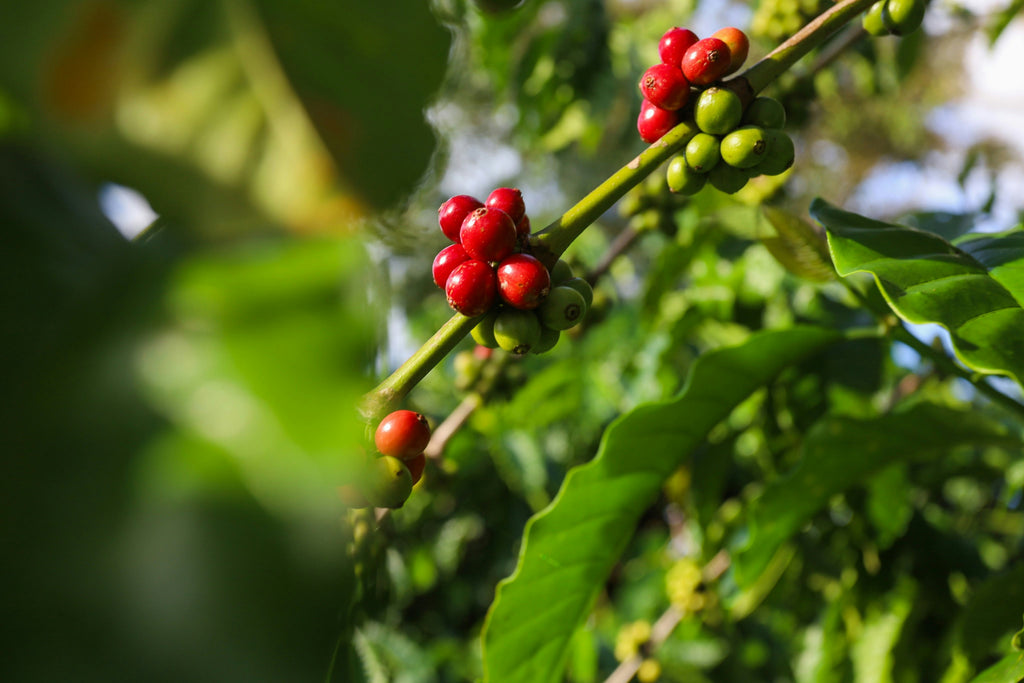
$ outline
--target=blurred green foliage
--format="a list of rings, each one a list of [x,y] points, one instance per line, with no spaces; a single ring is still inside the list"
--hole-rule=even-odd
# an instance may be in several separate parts
[[[843,338],[759,381],[691,443],[639,455],[662,466],[620,530],[621,553],[592,536],[580,541],[612,568],[554,593],[593,591],[582,621],[551,621],[538,627],[566,644],[549,676],[581,683],[605,680],[637,626],[677,608],[681,620],[661,645],[631,644],[659,664],[663,681],[921,681],[1014,683],[1020,676],[1024,473],[1020,421],[926,359],[911,361],[827,268],[823,234],[803,216],[814,193],[841,205],[882,154],[917,159],[932,141],[921,122],[926,106],[949,99],[959,81],[951,46],[930,36],[855,43],[833,59],[777,85],[801,153],[794,172],[753,182],[734,197],[709,189],[689,201],[669,196],[658,173],[575,242],[566,258],[596,281],[595,303],[584,323],[544,356],[489,360],[476,381],[459,375],[468,340],[412,392],[407,402],[440,426],[468,394],[481,397],[404,507],[383,517],[344,509],[334,489],[349,479],[366,432],[354,408],[361,395],[439,326],[449,312],[428,271],[439,240],[433,217],[457,171],[452,141],[430,126],[454,108],[459,143],[512,152],[529,209],[536,230],[643,148],[635,133],[636,82],[666,27],[707,19],[715,3],[528,0],[507,13],[483,13],[469,0],[316,3],[273,0],[41,0],[0,5],[0,330],[4,363],[0,394],[3,681],[469,681],[482,677],[481,630],[498,582],[514,572],[528,518],[560,499],[618,426],[687,397],[730,393],[727,372],[707,374],[703,359],[768,351],[762,340],[817,327]],[[160,217],[137,237],[127,240],[97,199],[110,182],[137,189]],[[973,212],[923,211],[902,222],[951,241],[990,215],[983,205]],[[813,3],[735,3],[736,17],[811,12]],[[962,168],[997,170],[1006,153],[982,144]],[[828,140],[848,154],[844,165],[807,151]],[[625,491],[609,485],[603,499],[582,497],[581,515]],[[1021,4],[1013,3],[988,22],[997,36]],[[829,485],[808,495],[800,476],[816,471]],[[768,53],[776,38],[755,32],[752,58]],[[630,443],[609,449],[630,464]],[[855,280],[880,307],[882,295]],[[685,430],[693,415],[669,420]]]

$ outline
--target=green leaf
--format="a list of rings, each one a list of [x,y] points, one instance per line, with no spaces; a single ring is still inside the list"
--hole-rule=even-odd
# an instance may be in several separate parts
[[[958,446],[1013,442],[1000,425],[976,413],[957,410],[934,404],[920,403],[905,411],[870,419],[839,417],[824,420],[815,425],[804,440],[802,460],[791,472],[770,484],[753,504],[750,513],[747,539],[741,550],[735,554],[734,567],[737,583],[744,587],[752,585],[766,567],[779,546],[794,534],[835,495],[857,484],[885,466],[904,459],[920,459],[944,455]]]
[[[1002,573],[991,576],[972,588],[971,598],[958,617],[956,632],[960,646],[968,657],[974,661],[981,660],[1003,645],[1006,637],[1020,622],[1021,607],[1024,603],[1024,564],[1019,564]]]
[[[763,213],[775,230],[775,236],[761,238],[761,241],[773,256],[788,270],[798,276],[817,282],[827,282],[835,279],[835,272],[830,260],[826,240],[812,226],[794,213],[775,207],[763,207]]]
[[[994,18],[986,31],[990,46],[994,45],[999,39],[1005,30],[1013,20],[1024,8],[1024,0],[1013,0],[1004,8],[997,12]]]
[[[1020,651],[1024,651],[1024,628],[1023,628],[1015,634],[1012,640],[1012,647],[1016,650]]]
[[[1020,683],[1024,678],[1024,652],[1012,652],[997,663],[982,672],[970,681],[970,683]]]
[[[949,329],[957,356],[970,368],[983,372],[1009,375],[1019,382],[1024,381],[1024,316],[1024,289],[1021,285],[1021,269],[1024,265],[1024,243],[1019,231],[963,241],[961,249],[938,236],[904,226],[880,222],[842,210],[816,198],[811,206],[811,215],[826,227],[833,260],[841,276],[863,271],[871,273],[890,306],[901,318],[913,323],[938,323]]]
[[[868,606],[864,619],[863,629],[853,645],[851,652],[855,683],[892,683],[893,651],[896,647],[905,624],[913,608],[913,604],[916,593],[916,584],[911,578],[906,578],[889,594]]]
[[[695,363],[686,386],[675,399],[641,406],[617,419],[607,430],[595,460],[570,472],[554,502],[528,522],[516,572],[499,586],[482,634],[485,680],[506,683],[555,681],[565,665],[572,634],[589,612],[612,567],[628,543],[640,514],[652,503],[664,481],[719,422],[756,389],[766,383],[782,369],[824,348],[838,338],[835,332],[819,328],[801,327],[753,335],[744,345],[708,352]]]

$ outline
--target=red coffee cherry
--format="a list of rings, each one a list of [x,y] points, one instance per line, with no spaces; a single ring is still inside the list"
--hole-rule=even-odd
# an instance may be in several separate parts
[[[486,207],[500,210],[505,212],[512,220],[515,225],[522,219],[526,212],[525,203],[520,190],[516,188],[501,187],[492,191],[487,198],[484,203]]]
[[[438,223],[444,235],[454,242],[459,242],[461,225],[467,216],[473,211],[485,205],[475,198],[467,195],[457,195],[444,202],[438,210]]]
[[[721,40],[728,46],[730,53],[730,65],[723,75],[728,75],[738,70],[743,64],[748,56],[749,48],[749,39],[743,31],[735,27],[727,27],[719,29],[710,36]]]
[[[645,99],[642,104],[637,124],[638,131],[642,140],[649,144],[658,140],[678,123],[679,116],[677,111],[663,109],[652,104]]]
[[[464,221],[460,230],[460,241],[471,258],[489,262],[500,261],[514,252],[516,244],[516,231],[515,224],[508,214],[501,210],[484,207],[474,210]]]
[[[721,78],[731,65],[731,55],[728,45],[719,38],[710,37],[698,41],[686,51],[681,64],[683,74],[693,85],[707,85]]]
[[[698,41],[698,36],[691,30],[678,27],[674,27],[666,32],[659,41],[658,50],[662,62],[676,67],[681,67],[682,58],[687,50]]]
[[[497,283],[494,271],[487,262],[472,259],[457,266],[448,277],[445,288],[448,303],[456,311],[468,317],[474,317],[486,313],[497,301]]]
[[[520,242],[524,242],[528,238],[531,233],[531,223],[528,215],[524,215],[516,224],[516,228],[517,238]]]
[[[679,67],[662,63],[649,67],[642,76],[639,82],[639,88],[644,98],[652,104],[663,109],[676,110],[684,106],[689,94],[690,85]]]
[[[407,461],[414,458],[423,452],[429,442],[431,433],[429,425],[424,415],[410,410],[396,410],[385,417],[377,426],[374,438],[376,448],[381,454],[398,458]]]
[[[499,296],[512,307],[526,310],[536,308],[548,294],[551,284],[550,274],[545,266],[537,259],[527,254],[514,254],[501,262],[497,269],[497,280]]]
[[[412,484],[415,485],[422,477],[426,462],[426,458],[425,454],[421,452],[419,455],[404,462],[409,471],[411,476]]]
[[[448,278],[453,270],[459,265],[470,259],[470,258],[461,244],[456,243],[442,249],[435,258],[432,265],[432,273],[434,282],[439,288],[444,289]]]

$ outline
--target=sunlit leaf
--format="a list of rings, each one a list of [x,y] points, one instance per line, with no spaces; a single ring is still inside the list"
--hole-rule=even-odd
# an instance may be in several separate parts
[[[751,585],[765,568],[780,545],[799,530],[815,513],[823,508],[832,496],[860,483],[867,477],[889,464],[908,459],[918,460],[946,455],[959,446],[1015,442],[999,424],[979,414],[921,402],[907,410],[870,419],[830,418],[818,423],[808,434],[803,444],[802,459],[792,471],[770,484],[752,504],[746,541],[734,556],[734,566],[737,582],[742,586]]]
[[[1016,231],[999,236],[965,239],[962,249],[935,235],[899,225],[884,223],[841,210],[818,198],[811,205],[811,214],[827,228],[832,258],[842,276],[861,271],[872,273],[888,303],[899,316],[913,323],[938,323],[949,329],[956,354],[970,367],[983,372],[1009,375],[1019,382],[1024,380],[1024,315],[1020,270],[1024,265],[1024,234]]]
[[[652,503],[665,479],[686,459],[705,435],[751,393],[783,369],[836,341],[836,333],[818,328],[800,327],[757,334],[743,345],[707,353],[695,363],[686,387],[676,398],[666,402],[644,405],[622,416],[606,432],[597,456],[591,463],[571,471],[552,505],[529,520],[516,572],[500,585],[483,633],[485,677],[488,681],[536,683],[558,680],[567,660],[569,640],[591,607],[610,570],[630,538],[639,515]]]
[[[996,664],[988,668],[972,679],[969,683],[1020,683],[1024,678],[1024,652],[1016,651],[1007,655]]]
[[[829,257],[827,244],[823,235],[819,234],[811,225],[793,213],[777,207],[763,207],[762,212],[776,232],[774,236],[761,237],[761,241],[773,256],[788,270],[794,274],[812,281],[823,282],[832,281],[836,276]]]

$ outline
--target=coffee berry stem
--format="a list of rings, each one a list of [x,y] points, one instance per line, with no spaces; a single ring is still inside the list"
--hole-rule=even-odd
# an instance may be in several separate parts
[[[745,79],[753,93],[758,93],[790,68],[804,56],[865,11],[873,4],[873,0],[842,0],[809,22],[798,31],[763,58],[739,75],[736,79]]]
[[[360,413],[365,420],[375,422],[380,417],[394,409],[413,387],[421,381],[435,366],[439,364],[472,329],[483,316],[469,317],[456,313],[429,339],[395,371],[364,397],[360,405]]]
[[[669,159],[683,149],[692,136],[693,127],[685,121],[671,130],[594,189],[556,220],[530,238],[530,251],[550,268],[564,252],[581,234],[630,190]],[[770,53],[740,75],[727,81],[724,85],[738,93],[745,104],[768,85],[843,26],[856,18],[872,4],[874,0],[842,0],[814,19]],[[365,420],[373,421],[395,408],[402,398],[470,332],[479,319],[455,314],[402,365],[363,398],[359,410]]]

